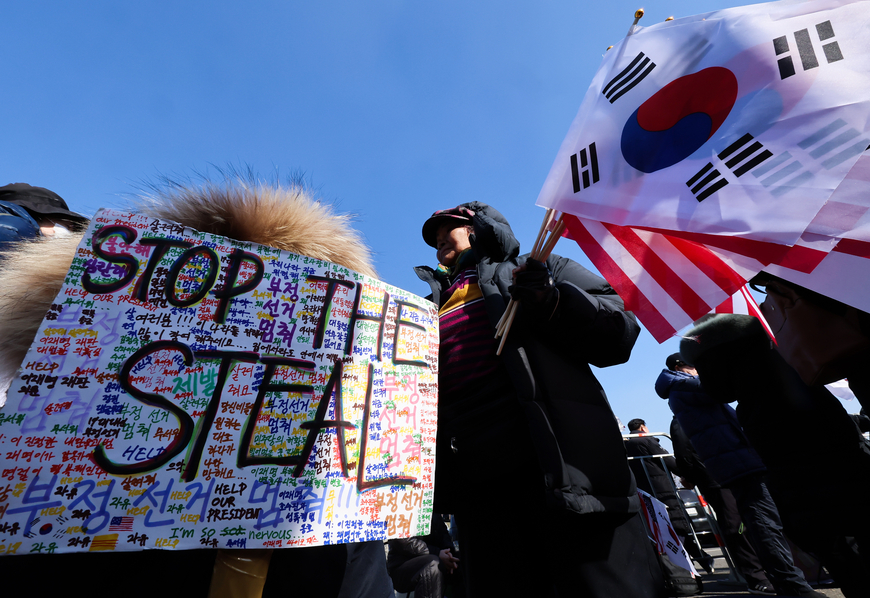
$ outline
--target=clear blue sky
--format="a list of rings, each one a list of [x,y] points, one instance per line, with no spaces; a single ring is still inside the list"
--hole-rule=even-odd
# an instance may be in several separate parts
[[[0,64],[3,143],[0,152],[0,183],[26,182],[56,190],[74,209],[91,216],[99,207],[121,207],[140,182],[215,170],[212,165],[251,167],[266,179],[302,172],[324,199],[357,216],[357,225],[373,248],[382,280],[416,293],[426,293],[411,267],[435,261],[434,252],[421,241],[420,226],[432,211],[474,199],[490,203],[503,212],[528,250],[544,212],[533,203],[606,48],[625,36],[640,2],[619,0],[591,4],[580,0],[542,0],[537,2],[384,0],[317,2],[311,0],[151,2],[11,0],[4,5],[4,41]],[[674,339],[659,346],[645,330],[628,365],[597,371],[621,421],[643,416],[652,429],[667,430],[671,412],[651,389],[666,355],[678,349]],[[642,25],[746,3],[727,0],[679,0],[647,6]],[[561,240],[556,251],[592,267],[574,242]]]

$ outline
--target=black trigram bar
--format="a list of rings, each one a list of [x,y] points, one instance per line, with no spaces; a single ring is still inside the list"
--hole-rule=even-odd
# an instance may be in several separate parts
[[[594,142],[588,146],[588,155],[586,147],[579,151],[580,163],[578,168],[578,154],[573,154],[570,159],[572,172],[573,191],[576,193],[599,181],[599,177],[597,151]],[[590,180],[590,170],[591,172],[591,183]],[[582,188],[581,185],[581,175],[582,177]]]
[[[725,166],[733,172],[735,176],[740,177],[747,172],[753,169],[773,155],[769,150],[763,148],[762,144],[756,141],[746,147],[749,142],[753,140],[752,135],[747,133],[718,154],[718,158],[723,161],[730,156],[739,150],[741,151],[725,162]]]
[[[784,79],[794,75],[795,71],[794,65],[791,56],[787,56],[779,59],[777,62],[781,79]],[[774,47],[776,55],[780,55],[789,51],[788,41],[786,36],[782,36],[773,40]]]
[[[725,186],[729,184],[717,169],[713,169],[712,163],[708,163],[702,169],[686,182],[693,195],[695,195],[698,202],[702,201]]]
[[[613,103],[643,80],[656,66],[643,52],[640,52],[625,69],[607,83],[602,92],[609,101]]]
[[[794,32],[795,45],[799,54],[803,71],[819,67],[819,63],[808,28]],[[837,40],[821,45],[828,64],[844,59]],[[792,56],[785,56],[777,60],[781,78],[783,79],[793,76],[796,72]],[[815,25],[816,32],[821,43],[836,36],[829,20]],[[787,35],[773,39],[775,55],[779,56],[790,51]]]
[[[843,59],[843,56],[839,46],[838,42],[834,41],[821,46],[826,57],[827,63],[835,62]],[[826,21],[816,25],[816,29],[819,36],[820,41],[825,41],[834,37],[834,32],[830,21]]]
[[[864,152],[868,141],[866,137],[862,137],[860,132],[841,119],[837,119],[797,143],[798,147],[807,151],[810,157],[817,160],[822,160],[821,165],[826,169],[830,169],[851,158]]]
[[[747,133],[717,154],[718,159],[738,178],[755,168],[773,156],[760,142],[754,140],[753,136]],[[706,165],[685,183],[699,202],[703,200],[729,184],[728,180],[715,168],[714,170],[712,162]]]

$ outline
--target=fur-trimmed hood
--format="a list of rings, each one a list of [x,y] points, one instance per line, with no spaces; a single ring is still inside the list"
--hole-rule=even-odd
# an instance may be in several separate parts
[[[143,197],[131,207],[131,211],[174,222],[205,232],[269,246],[338,264],[371,277],[378,277],[371,262],[371,253],[358,231],[352,228],[350,216],[335,213],[331,207],[313,198],[304,188],[241,182],[215,183],[207,182],[198,186],[175,185]],[[22,362],[44,316],[60,290],[82,236],[78,234],[61,238],[45,237],[13,246],[0,260],[0,324],[3,334],[0,344],[0,406],[5,402],[5,391]]]

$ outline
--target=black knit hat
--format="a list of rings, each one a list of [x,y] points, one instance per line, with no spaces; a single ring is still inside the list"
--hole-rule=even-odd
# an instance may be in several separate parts
[[[716,348],[726,346],[743,346],[745,350],[751,346],[765,348],[769,343],[769,338],[761,322],[754,316],[735,314],[717,314],[687,332],[680,344],[680,359],[689,365],[698,366],[698,361],[704,353]]]
[[[76,223],[86,224],[89,220],[80,214],[70,211],[65,201],[57,194],[45,188],[32,186],[25,183],[14,183],[0,187],[0,200],[21,206],[38,221],[43,216],[72,221]]]
[[[686,364],[679,352],[669,355],[666,359],[666,368],[672,371],[676,371],[676,368],[681,364]]]

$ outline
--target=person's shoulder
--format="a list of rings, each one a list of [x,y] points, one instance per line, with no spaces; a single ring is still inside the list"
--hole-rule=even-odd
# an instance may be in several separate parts
[[[634,437],[626,439],[626,442],[631,445],[638,449],[650,449],[658,446],[658,441],[654,436],[644,436]]]
[[[675,381],[677,377],[676,373],[666,368],[664,368],[659,374],[656,380],[656,386],[665,384],[669,385]]]
[[[547,265],[557,281],[562,281],[571,282],[577,285],[585,291],[591,294],[615,294],[615,292],[607,281],[599,275],[594,273],[572,259],[561,256],[552,253],[547,260]]]

